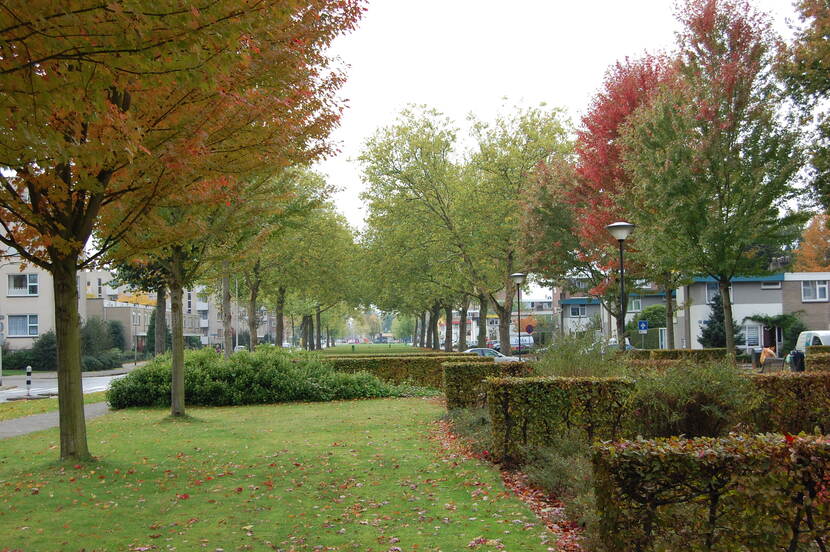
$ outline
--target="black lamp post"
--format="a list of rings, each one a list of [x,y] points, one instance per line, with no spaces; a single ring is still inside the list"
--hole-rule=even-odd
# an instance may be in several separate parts
[[[518,330],[518,352],[519,358],[521,361],[521,352],[522,348],[521,335],[521,286],[524,282],[527,275],[524,273],[517,272],[510,275],[511,280],[516,284],[517,288],[518,302],[517,306],[518,312],[517,324]]]
[[[622,322],[617,324],[618,330],[618,344],[621,351],[625,351],[626,346],[623,332],[620,332],[620,328],[624,327],[627,308],[627,303],[625,299],[624,268],[624,242],[636,226],[627,222],[620,221],[607,225],[606,228],[614,238],[618,240],[620,257],[620,307]]]

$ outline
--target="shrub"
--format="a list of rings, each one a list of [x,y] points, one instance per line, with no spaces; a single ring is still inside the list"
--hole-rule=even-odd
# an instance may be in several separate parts
[[[57,371],[58,367],[57,352],[57,344],[55,332],[51,330],[41,335],[34,341],[32,348],[32,370]]]
[[[808,371],[830,371],[830,353],[813,353],[805,356],[805,369]]]
[[[90,355],[84,355],[81,359],[81,366],[83,371],[96,371],[105,370],[104,366],[100,360],[96,356]]]
[[[447,413],[445,417],[451,421],[453,425],[453,432],[466,439],[473,450],[488,457],[490,456],[492,448],[492,442],[493,434],[489,412],[487,408],[466,408],[462,409],[455,409]]]
[[[623,364],[620,360],[618,351],[605,351],[595,339],[591,332],[585,332],[566,335],[559,337],[551,348],[537,361],[535,371],[541,376],[578,377],[607,377],[624,375]]]
[[[677,359],[689,360],[699,362],[716,361],[724,359],[727,354],[726,348],[706,348],[702,349],[659,349],[651,350],[650,358],[654,360]]]
[[[689,363],[675,365],[662,372],[644,373],[637,381],[627,407],[631,414],[628,418],[630,424],[629,435],[641,435],[645,437],[666,437],[676,435],[691,437],[707,436],[714,437],[723,435],[731,430],[755,408],[759,400],[751,381],[739,373],[731,363],[724,361],[718,363],[697,364]]]
[[[442,375],[442,364],[448,361],[457,360],[458,357],[445,356],[428,356],[406,357],[395,356],[383,357],[365,357],[353,358],[349,357],[335,358],[321,357],[322,361],[331,366],[337,371],[348,372],[368,372],[385,381],[397,384],[410,383],[439,389],[443,386]],[[472,357],[464,361],[471,362],[483,362],[492,363],[492,357]]]
[[[531,378],[491,378],[487,380],[487,399],[493,430],[493,454],[496,459],[509,464],[522,461],[526,450],[549,445],[553,439],[567,431],[572,431],[588,441],[595,439],[615,439],[621,436],[626,400],[632,389],[633,382],[625,378],[581,378],[535,377]]]
[[[639,359],[624,358],[623,361],[627,369],[626,372],[633,377],[638,377],[643,374],[656,373],[664,373],[671,368],[687,364],[688,361],[680,359],[639,360]]]
[[[185,353],[185,398],[188,405],[215,406],[271,403],[291,401],[316,401],[384,397],[400,394],[398,389],[367,373],[346,373],[334,371],[331,366],[308,356],[298,358],[273,347],[259,347],[255,353],[237,353],[226,359],[209,349]],[[124,377],[113,381],[107,395],[110,405],[115,409],[135,406],[168,406],[170,402],[171,363],[169,355],[162,355]]]
[[[443,387],[446,398],[448,410],[459,408],[480,407],[485,406],[486,394],[485,378],[490,377],[529,376],[532,370],[532,364],[524,362],[444,362],[442,366],[443,372]]]
[[[108,323],[100,318],[96,317],[92,317],[84,321],[80,329],[81,339],[81,349],[83,355],[96,356],[101,352],[109,349],[113,347],[111,338],[110,327]]]
[[[752,376],[751,380],[761,395],[761,400],[750,421],[756,432],[786,432],[794,434],[802,432],[810,433],[818,429],[820,433],[830,433],[830,372],[799,372],[798,373],[782,372]]]
[[[815,353],[830,353],[830,346],[820,345],[812,345],[806,347],[806,354],[809,355]]]
[[[125,351],[127,348],[127,342],[125,330],[123,325],[120,321],[112,320],[108,322],[110,346],[121,351]]]
[[[9,370],[25,370],[27,366],[32,366],[33,371],[37,369],[38,364],[35,359],[34,352],[30,349],[25,349],[21,350],[13,351],[6,353],[4,351],[2,360],[4,369]]]
[[[743,436],[732,435],[725,438],[643,440],[596,445],[593,460],[600,537],[606,550],[620,551],[685,550],[691,551],[732,550],[772,551],[785,550],[826,550],[829,544],[827,521],[830,517],[830,497],[827,493],[827,483],[830,479],[830,440],[826,437],[795,438],[776,435]]]
[[[322,355],[321,358],[326,359],[344,359],[390,357],[452,357],[460,360],[466,358],[482,358],[475,353],[462,353],[454,352],[450,353],[442,351],[440,352],[418,352],[396,353],[380,352],[374,353],[370,352],[352,353],[342,353],[326,355]]]
[[[633,350],[627,351],[626,352],[623,357],[627,360],[647,360],[651,358],[651,350],[645,349],[637,349]]]

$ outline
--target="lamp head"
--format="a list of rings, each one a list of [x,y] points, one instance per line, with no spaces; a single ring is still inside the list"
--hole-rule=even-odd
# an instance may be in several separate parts
[[[517,285],[519,285],[523,284],[527,276],[527,274],[519,272],[510,275],[511,280]]]
[[[623,241],[627,239],[627,238],[635,228],[635,225],[627,222],[619,221],[606,226],[606,229],[610,232],[613,237],[619,241]]]

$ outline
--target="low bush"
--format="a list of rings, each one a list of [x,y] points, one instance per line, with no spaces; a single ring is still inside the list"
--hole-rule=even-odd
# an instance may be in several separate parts
[[[793,434],[804,432],[808,433],[815,432],[830,434],[830,372],[781,372],[751,376],[751,380],[761,396],[758,406],[749,421],[756,432],[787,432]]]
[[[499,461],[509,464],[524,461],[526,450],[547,446],[558,436],[570,431],[589,442],[594,439],[613,440],[622,435],[627,399],[633,389],[633,382],[626,378],[582,378],[534,377],[530,378],[491,378],[487,380],[487,402],[492,422],[493,438],[493,455]]]
[[[539,376],[573,377],[616,377],[624,375],[624,364],[621,360],[620,353],[615,349],[604,349],[596,340],[592,332],[568,334],[557,338],[553,346],[537,361],[535,371]]]
[[[532,364],[525,362],[444,362],[442,366],[443,372],[443,386],[448,409],[479,407],[485,406],[486,400],[486,391],[485,380],[489,377],[518,377],[529,376],[532,371]]]
[[[51,330],[39,336],[33,343],[32,349],[33,361],[32,366],[34,370],[53,371],[57,371],[58,367],[57,352],[57,344],[55,332]]]
[[[656,360],[675,359],[680,359],[698,362],[718,361],[724,359],[727,354],[727,348],[707,348],[703,349],[656,349],[650,351],[650,359]]]
[[[491,422],[489,412],[487,408],[464,408],[451,410],[445,414],[445,418],[452,422],[453,428],[453,432],[464,438],[472,449],[476,452],[486,457],[490,457],[492,448],[492,439],[493,435]]]
[[[640,440],[596,445],[593,458],[599,534],[605,550],[619,552],[679,550],[698,551],[734,551],[827,550],[829,545],[830,496],[826,490],[830,476],[830,440],[826,437],[795,437],[776,435],[745,436],[737,434],[721,438]]]
[[[806,354],[808,355],[816,353],[830,353],[830,346],[819,345],[806,346]]]
[[[328,364],[310,357],[297,357],[273,347],[259,347],[255,353],[237,353],[226,359],[209,349],[185,353],[185,399],[187,404],[197,406],[218,406],[275,403],[291,401],[320,401],[401,396],[405,392],[367,373],[351,373],[337,372]],[[162,355],[124,377],[113,381],[106,397],[111,406],[117,409],[135,406],[166,406],[170,405],[171,379],[171,363],[169,355]]]
[[[458,356],[417,356],[411,357],[392,356],[388,357],[333,358],[323,357],[320,360],[333,367],[335,371],[346,372],[368,372],[385,381],[397,384],[412,383],[420,386],[431,387],[438,389],[442,388],[443,382],[442,366],[443,362],[458,360]],[[465,362],[492,363],[492,357],[476,357],[464,358]]]
[[[38,364],[35,359],[33,351],[29,349],[7,352],[3,352],[2,362],[4,370],[25,370],[27,366],[32,366],[33,371],[37,369]]]
[[[830,353],[813,353],[805,356],[805,367],[806,371],[830,371]]]
[[[678,365],[672,366],[662,372],[643,373],[637,380],[627,404],[628,436],[640,435],[644,437],[666,437],[683,435],[687,437],[716,437],[728,433],[755,411],[760,399],[751,381],[739,373],[729,361],[699,364],[682,360]]]
[[[622,361],[627,369],[625,372],[633,377],[638,377],[642,374],[659,373],[663,373],[672,368],[687,364],[688,361],[681,359],[676,359],[644,360],[633,358],[624,358]]]
[[[645,349],[637,349],[628,351],[624,355],[624,359],[639,360],[647,360],[651,358],[651,350]]]

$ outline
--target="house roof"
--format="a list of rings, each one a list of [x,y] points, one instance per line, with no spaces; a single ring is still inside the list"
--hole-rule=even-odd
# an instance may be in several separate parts
[[[574,304],[583,305],[596,305],[601,304],[599,300],[595,298],[585,297],[580,297],[576,298],[571,298],[558,301],[560,305],[570,305]]]
[[[731,282],[770,282],[785,281],[785,273],[776,273],[776,274],[757,276],[737,276],[732,278]],[[696,277],[693,281],[700,283],[716,283],[715,279],[711,277]]]

